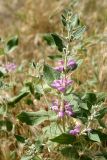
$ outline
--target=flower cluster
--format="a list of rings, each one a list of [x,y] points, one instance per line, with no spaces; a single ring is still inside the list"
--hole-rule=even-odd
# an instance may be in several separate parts
[[[55,79],[51,85],[51,87],[55,88],[56,89],[61,92],[65,92],[67,88],[71,85],[73,81],[66,78],[61,78],[63,79],[56,80]]]
[[[16,68],[16,64],[12,63],[8,63],[3,67],[5,68],[7,72],[11,72],[15,70]]]
[[[67,61],[67,66],[66,67],[67,71],[70,70],[72,71],[77,68],[77,64],[73,59],[72,61],[71,59]],[[65,71],[64,66],[64,62],[65,61],[61,60],[58,62],[58,66],[54,68],[56,70],[60,72]]]
[[[57,116],[61,118],[65,116],[65,115],[69,116],[73,116],[74,114],[72,107],[73,107],[69,102],[65,101],[64,102],[63,106],[64,105],[63,107],[62,107],[58,100],[54,100],[56,101],[53,101],[51,108],[51,109],[57,113],[59,115]]]

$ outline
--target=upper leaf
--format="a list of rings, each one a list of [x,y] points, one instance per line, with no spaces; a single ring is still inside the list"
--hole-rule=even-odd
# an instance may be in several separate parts
[[[8,53],[6,54],[13,52],[11,51],[15,50],[18,45],[19,41],[18,36],[14,36],[16,37],[12,37],[7,43],[5,47],[5,53]]]
[[[51,35],[55,43],[58,48],[59,51],[62,52],[64,47],[65,47],[64,44],[63,40],[62,39],[59,35],[55,34],[52,33]]]
[[[81,37],[86,29],[86,27],[85,26],[81,26],[77,28],[76,31],[74,31],[71,37],[73,37],[74,40],[76,40],[80,38],[81,38]]]

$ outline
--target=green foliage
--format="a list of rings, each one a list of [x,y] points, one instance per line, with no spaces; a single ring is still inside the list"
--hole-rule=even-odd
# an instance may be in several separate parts
[[[75,30],[71,36],[72,39],[74,40],[78,40],[80,37],[81,39],[81,37],[85,31],[86,29],[86,27],[84,26],[80,27],[82,26],[78,27],[76,31]]]
[[[48,85],[49,84],[50,85],[55,79],[59,79],[60,75],[60,73],[56,71],[51,67],[47,65],[44,65],[43,74],[45,79]]]
[[[17,117],[20,121],[25,123],[29,125],[38,125],[46,120],[48,120],[48,113],[44,110],[39,110],[41,111],[33,112],[21,112]]]
[[[61,150],[60,151],[63,156],[67,158],[73,158],[78,159],[79,157],[79,155],[75,147],[68,146],[66,147],[61,148]]]
[[[56,122],[51,122],[51,125],[50,126],[47,126],[43,128],[43,131],[46,136],[46,137],[53,138],[56,136],[60,135],[61,133],[60,129],[59,129],[58,124]],[[54,117],[53,117],[54,118]],[[53,120],[54,120],[54,119]]]
[[[76,141],[76,137],[65,133],[62,133],[62,134],[52,139],[49,139],[53,142],[55,142],[61,144],[71,144]]]
[[[99,137],[98,134],[94,133],[89,133],[88,136],[90,140],[95,141],[100,143],[101,142]]]
[[[13,127],[13,124],[10,120],[6,119],[5,123],[6,125],[7,131],[11,131]]]
[[[19,41],[18,36],[15,36],[13,37],[9,40],[8,41],[6,44],[5,48],[5,52],[6,54],[10,53],[16,49],[18,45]]]
[[[55,34],[52,33],[51,35],[59,51],[62,52],[65,46],[63,40],[59,35]]]
[[[49,45],[54,45],[55,44],[53,39],[51,35],[52,34],[45,34],[43,37],[43,38],[47,43]]]
[[[22,92],[17,96],[13,97],[12,98],[8,100],[8,105],[12,107],[14,107],[15,104],[18,103],[18,102],[29,94],[29,92],[30,91],[26,90]]]
[[[13,127],[13,123],[8,119],[4,120],[0,120],[0,129],[3,130],[7,130],[9,133],[11,131]]]
[[[88,133],[88,138],[93,141],[98,142],[100,143],[105,141],[106,143],[107,139],[107,134],[104,133],[99,130],[92,130],[92,131]]]
[[[51,33],[51,34],[44,35],[43,38],[47,43],[47,44],[52,46],[56,46],[60,52],[62,52],[64,47],[65,47],[63,39],[58,35],[56,34]]]
[[[20,135],[14,135],[17,140],[18,141],[22,143],[25,143],[26,138]]]
[[[53,114],[52,111],[48,112],[44,110],[40,110],[36,112],[21,112],[17,117],[20,121],[29,125],[38,125],[45,121],[46,120],[54,121],[56,118],[56,114]]]
[[[0,67],[0,78],[5,76],[6,72],[6,70],[2,67]]]

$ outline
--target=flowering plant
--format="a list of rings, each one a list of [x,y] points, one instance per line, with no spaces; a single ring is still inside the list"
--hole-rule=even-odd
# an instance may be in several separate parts
[[[82,92],[77,88],[81,87],[77,83],[76,85],[75,74],[79,67],[81,60],[77,53],[81,50],[84,50],[82,38],[85,31],[86,27],[82,25],[77,14],[74,14],[68,10],[63,13],[62,17],[62,22],[64,30],[64,35],[53,34],[45,35],[44,39],[50,44],[58,49],[58,54],[53,56],[59,57],[57,64],[52,67],[43,62],[39,63],[32,62],[30,70],[27,74],[26,80],[22,84],[23,86],[19,94],[15,94],[13,97],[9,97],[0,101],[0,106],[4,108],[2,115],[2,129],[6,124],[6,128],[9,133],[16,138],[17,141],[24,144],[23,148],[27,146],[28,151],[22,156],[21,160],[26,160],[35,159],[42,160],[44,157],[40,154],[45,150],[50,153],[52,150],[59,151],[63,156],[73,160],[93,160],[99,157],[107,157],[106,153],[107,153],[106,145],[107,139],[106,128],[106,124],[104,120],[105,114],[107,113],[107,109],[105,106],[105,101],[106,93]],[[26,135],[21,135],[17,132],[17,128],[20,122],[23,129],[24,125],[28,126],[32,126],[36,127],[37,125],[42,126],[42,134],[40,131],[37,137],[36,133],[35,134],[36,140],[29,140],[29,127]],[[13,108],[22,106],[21,105],[20,101],[34,108],[38,106],[38,101],[40,101],[42,106],[47,108],[36,111],[31,112],[26,111],[25,105],[23,109],[15,118],[17,118],[18,122],[13,123],[12,118],[14,119],[14,115],[11,119],[10,112],[14,112]],[[6,78],[6,74],[9,74],[16,69],[16,65],[12,63],[7,63],[3,66],[6,72],[0,71],[0,78],[4,80]],[[5,52],[10,53],[17,46],[18,40],[16,37],[7,42]],[[14,91],[15,87],[14,84],[10,86]],[[33,70],[33,73],[29,72]],[[36,130],[40,130],[37,127]],[[79,87],[74,87],[77,85]]]

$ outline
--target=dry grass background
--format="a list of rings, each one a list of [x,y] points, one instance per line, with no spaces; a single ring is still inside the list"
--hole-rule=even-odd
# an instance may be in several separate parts
[[[19,47],[13,54],[11,54],[8,60],[12,61],[18,64],[22,63],[27,64],[31,59],[35,59],[37,61],[42,58],[43,54],[46,55],[53,53],[48,46],[43,42],[42,37],[42,33],[57,32],[61,32],[60,21],[60,17],[61,13],[64,8],[69,7],[73,0],[15,0],[0,0],[0,36],[6,38],[18,34],[20,38],[20,42]],[[87,27],[87,32],[86,36],[92,36],[97,34],[102,35],[107,35],[107,0],[78,0],[78,3],[73,7],[74,11],[78,13]],[[78,78],[83,81],[89,79],[93,77],[95,72],[94,68],[97,66],[98,81],[99,83],[95,85],[92,89],[95,91],[107,91],[107,47],[106,42],[101,42],[101,43],[88,47],[87,57],[85,59],[85,63],[81,72],[81,76]],[[17,152],[20,157],[23,151],[23,147],[15,142],[11,135],[7,136],[8,140],[6,140],[6,135],[1,135],[0,146],[0,160],[10,160],[9,156],[9,152],[16,148]],[[31,134],[33,135],[37,128],[30,128],[26,126],[20,127],[23,125],[15,121],[18,129],[20,128],[19,133],[23,133],[26,135]],[[53,154],[54,153],[50,154],[51,159],[53,159]],[[94,58],[95,64],[91,63]],[[1,62],[3,62],[3,58],[1,58]],[[54,158],[55,160],[59,158]],[[22,80],[23,82],[23,75]]]

